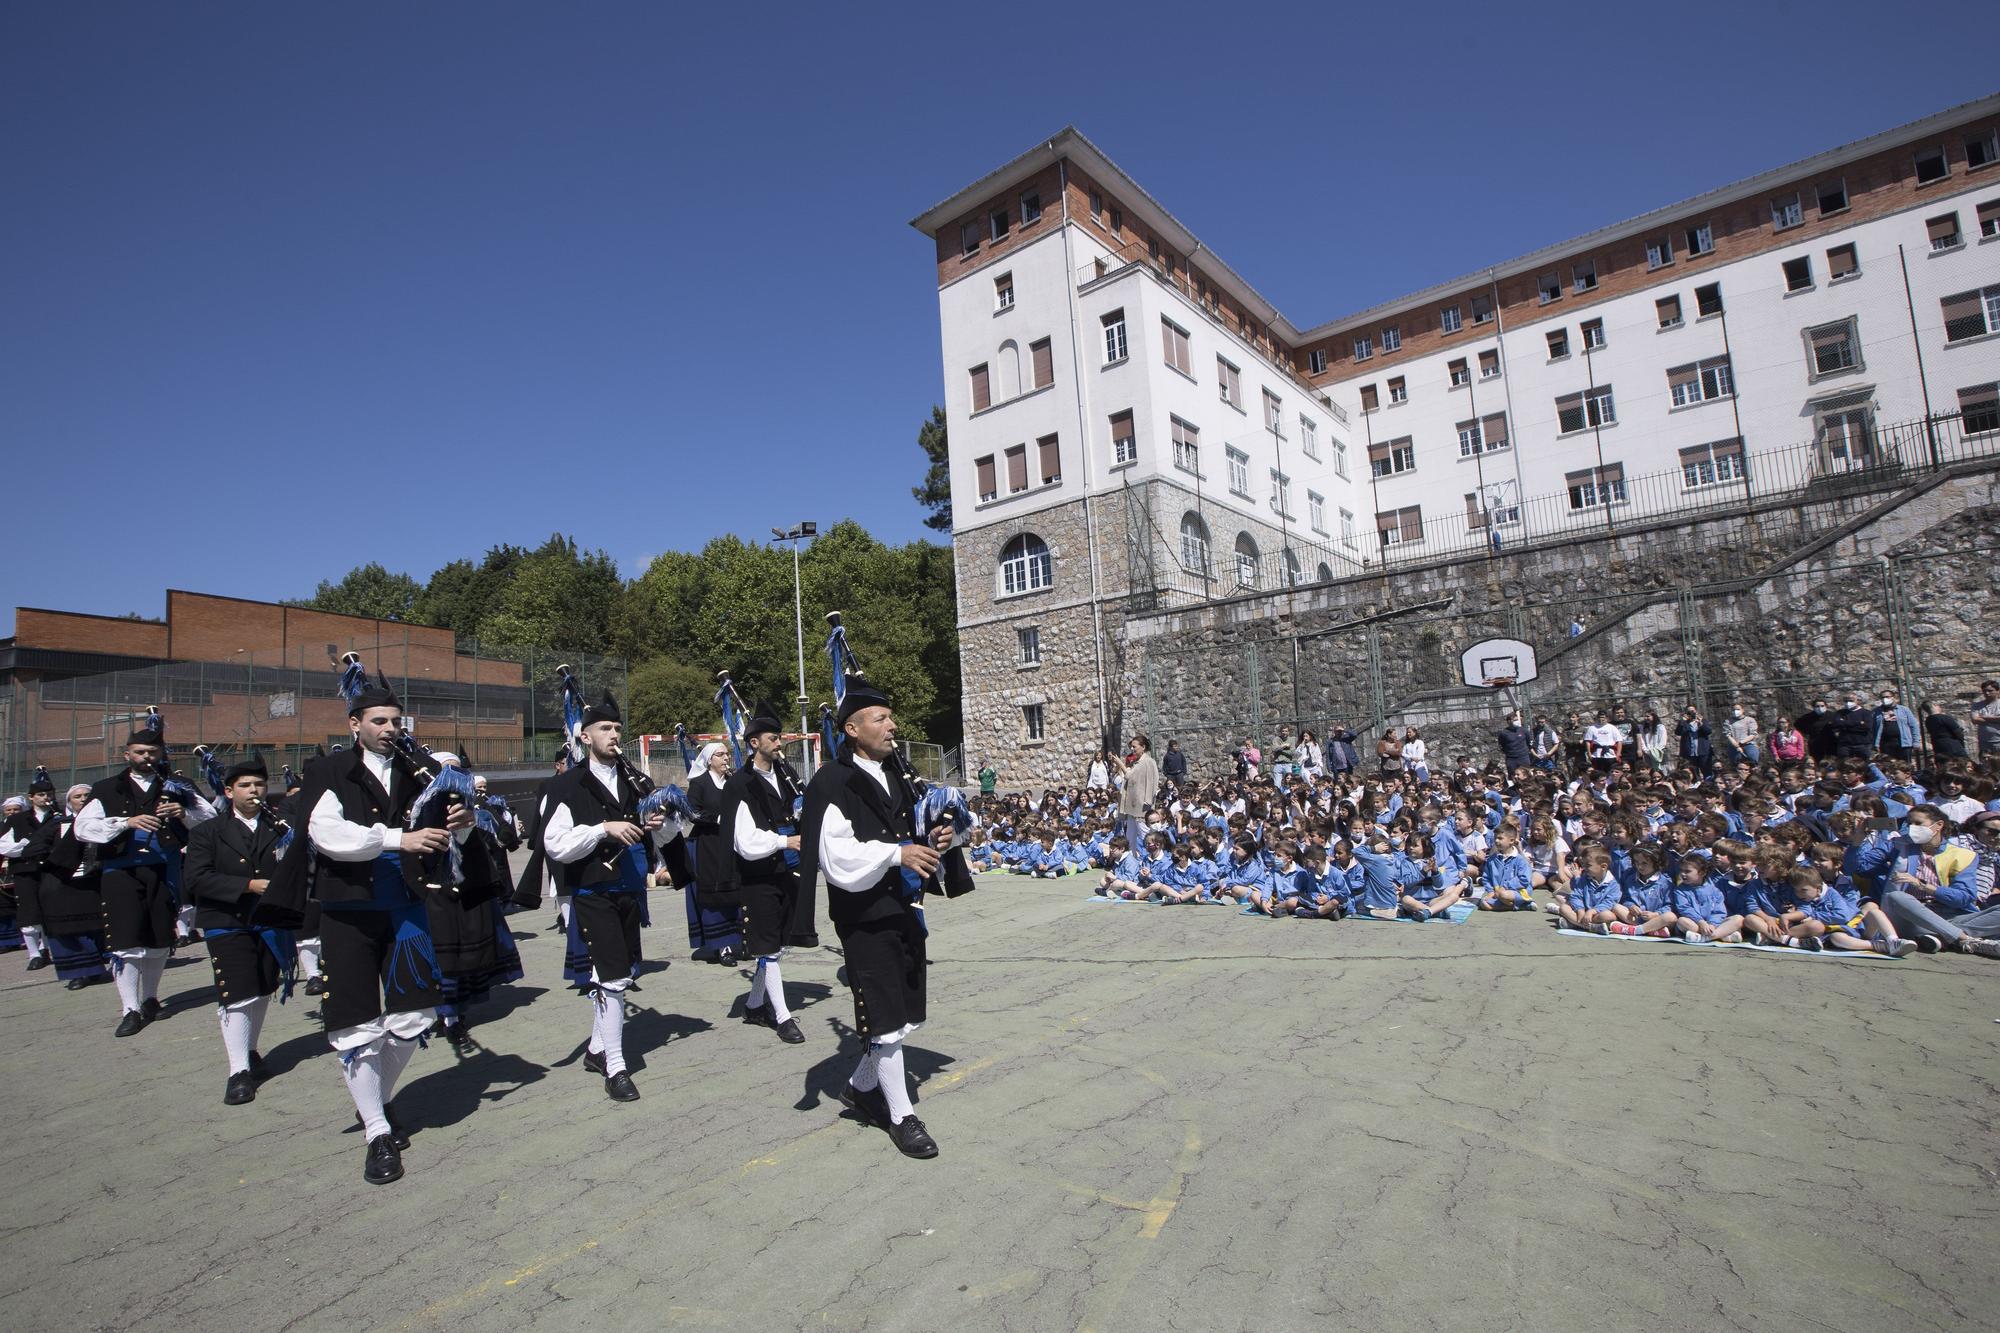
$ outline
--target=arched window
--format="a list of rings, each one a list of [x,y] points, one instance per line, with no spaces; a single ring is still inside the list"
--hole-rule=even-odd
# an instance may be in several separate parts
[[[999,345],[996,360],[997,380],[995,402],[1003,402],[1018,397],[1021,391],[1020,352],[1016,341],[1009,339]]]
[[[1302,569],[1300,559],[1294,550],[1287,548],[1284,553],[1285,574],[1288,587],[1297,587],[1302,581]]]
[[[1206,577],[1210,572],[1211,537],[1208,527],[1198,515],[1190,511],[1184,514],[1180,524],[1180,553],[1181,563],[1187,571]]]
[[[1048,546],[1036,535],[1024,532],[1010,540],[1002,550],[999,568],[1002,595],[1012,595],[1049,588],[1053,583],[1052,557]]]
[[[1332,581],[1333,575],[1331,568],[1326,562],[1320,562],[1317,567],[1316,574],[1316,580],[1320,583],[1327,583]]]
[[[1234,546],[1239,584],[1252,589],[1257,586],[1259,551],[1254,539],[1246,532],[1239,532]]]

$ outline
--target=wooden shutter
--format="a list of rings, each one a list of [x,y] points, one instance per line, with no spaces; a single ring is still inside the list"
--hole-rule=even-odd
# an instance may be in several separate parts
[[[1379,405],[1379,398],[1376,386],[1372,385],[1364,385],[1360,391],[1360,399],[1363,411],[1375,411]]]
[[[980,498],[997,494],[995,459],[991,456],[986,456],[977,460],[977,492]]]
[[[1687,365],[1668,370],[1668,379],[1670,391],[1691,384],[1697,379],[1698,367],[1694,365]]]
[[[1048,338],[1031,344],[1033,384],[1035,388],[1047,387],[1053,381],[1052,344]]]
[[[982,364],[973,368],[971,372],[972,403],[974,412],[983,411],[991,405],[988,365]]]
[[[1681,304],[1678,294],[1657,300],[1656,305],[1659,323],[1664,326],[1678,323],[1682,318]]]
[[[1933,245],[1951,243],[1958,234],[1959,228],[1956,212],[1927,220],[1927,233]]]
[[[1368,447],[1368,455],[1370,463],[1385,461],[1390,458],[1391,445],[1388,441],[1381,443],[1371,443]]]
[[[1858,271],[1857,250],[1851,245],[1844,245],[1830,250],[1828,254],[1830,277],[1837,278],[1846,276]]]
[[[1489,516],[1480,502],[1479,496],[1476,492],[1465,495],[1468,527],[1474,531],[1488,527]]]
[[[1051,435],[1038,439],[1038,448],[1041,478],[1045,483],[1059,479],[1061,475],[1061,469],[1058,436]]]
[[[1980,292],[1974,291],[1940,299],[1948,341],[1973,336],[1986,331]]]
[[[1509,439],[1505,413],[1490,414],[1480,420],[1486,448],[1490,451],[1505,447]]]
[[[1422,535],[1421,506],[1410,506],[1401,510],[1398,516],[1400,525],[1402,541],[1407,542],[1421,541]]]
[[[1376,523],[1378,532],[1390,532],[1399,530],[1399,518],[1398,511],[1377,512]]]
[[[1113,454],[1115,459],[1130,457],[1133,452],[1131,446],[1135,433],[1133,414],[1128,411],[1116,414],[1111,420],[1111,436],[1114,447]]]
[[[1013,446],[1006,451],[1006,457],[1009,492],[1017,492],[1027,488],[1027,471],[1025,446]]]

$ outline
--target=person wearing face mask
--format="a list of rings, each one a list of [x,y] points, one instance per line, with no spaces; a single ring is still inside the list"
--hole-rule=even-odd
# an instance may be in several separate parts
[[[1523,724],[1522,714],[1517,710],[1510,713],[1506,723],[1498,732],[1496,737],[1500,748],[1503,764],[1510,774],[1532,766],[1533,760],[1529,735]]]
[[[1915,714],[1899,701],[1895,691],[1885,689],[1873,714],[1871,739],[1879,757],[1898,760],[1906,758],[1918,749],[1922,733]]]
[[[1835,714],[1824,699],[1815,699],[1810,708],[1798,720],[1797,726],[1805,741],[1807,755],[1816,763],[1824,762],[1835,755]]]
[[[1833,718],[1834,756],[1841,758],[1869,758],[1873,749],[1876,728],[1874,714],[1860,706],[1859,696],[1850,692],[1844,699],[1843,705]]]
[[[2000,813],[1984,812],[1974,817],[1969,829],[1972,858],[1954,857],[1955,872],[1947,880],[1939,875],[1937,854],[1946,819],[1934,806],[1912,809],[1908,831],[1891,844],[1893,858],[1886,867],[1882,907],[1903,937],[1915,939],[1923,953],[1949,949],[1988,958],[2000,958],[2000,842]]]
[[[1733,762],[1744,762],[1754,767],[1760,762],[1759,723],[1740,703],[1732,707],[1730,717],[1724,724],[1725,740],[1730,749]]]

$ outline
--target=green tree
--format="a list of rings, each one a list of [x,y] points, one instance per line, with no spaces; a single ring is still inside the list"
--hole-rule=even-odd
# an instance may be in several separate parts
[[[628,734],[671,734],[676,723],[685,725],[691,733],[716,732],[721,726],[713,701],[716,685],[713,677],[701,668],[666,657],[658,657],[633,665],[628,676]]]
[[[491,611],[480,622],[481,635],[497,645],[530,645],[594,653],[609,651],[611,618],[624,588],[612,559],[602,551],[581,553],[572,538],[557,533],[541,546],[513,563]]]
[[[483,633],[486,620],[496,611],[511,575],[528,553],[522,548],[504,544],[490,548],[479,564],[466,559],[455,560],[435,571],[416,599],[413,613],[422,623],[448,628],[463,637],[478,637]]]
[[[382,619],[416,621],[413,611],[420,587],[410,575],[388,571],[379,563],[373,562],[350,570],[338,583],[320,581],[312,598],[293,601],[287,604],[337,614]]]
[[[927,527],[940,531],[950,531],[953,523],[946,419],[943,407],[934,405],[930,417],[918,428],[917,441],[929,461],[923,484],[912,489],[913,497],[929,512],[924,520]]]

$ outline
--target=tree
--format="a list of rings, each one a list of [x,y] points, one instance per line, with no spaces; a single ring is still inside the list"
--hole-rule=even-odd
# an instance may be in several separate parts
[[[628,735],[671,734],[676,723],[685,725],[692,734],[720,731],[719,717],[713,701],[716,685],[713,677],[701,668],[663,656],[633,666],[628,673]]]
[[[389,572],[379,563],[372,562],[351,570],[337,584],[321,580],[313,597],[288,604],[336,614],[378,619],[415,620],[413,610],[420,588],[414,579],[406,574]]]
[[[490,548],[478,565],[467,559],[453,561],[437,570],[417,597],[412,613],[423,623],[448,628],[461,637],[477,637],[483,634],[486,620],[495,612],[513,572],[529,553],[522,548],[504,544]]]
[[[912,488],[912,494],[922,506],[930,511],[924,520],[925,525],[934,530],[949,532],[953,524],[946,419],[943,407],[934,405],[930,417],[921,425],[916,440],[929,461],[923,485]]]
[[[610,621],[624,588],[612,559],[602,551],[581,553],[573,540],[557,533],[540,547],[514,561],[492,609],[480,622],[481,634],[499,645],[535,646],[599,654],[610,649]]]

